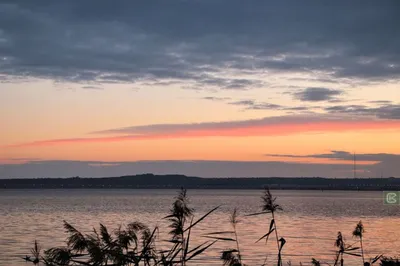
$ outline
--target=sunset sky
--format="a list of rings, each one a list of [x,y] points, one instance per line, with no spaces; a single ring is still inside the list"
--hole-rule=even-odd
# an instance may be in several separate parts
[[[357,177],[400,176],[400,7],[400,1],[238,1],[234,0],[138,1],[45,1],[1,0],[0,8],[0,178],[38,177],[101,176],[135,174],[151,172],[159,174],[176,173],[208,177],[219,176],[305,176],[353,177],[353,153],[357,154]]]

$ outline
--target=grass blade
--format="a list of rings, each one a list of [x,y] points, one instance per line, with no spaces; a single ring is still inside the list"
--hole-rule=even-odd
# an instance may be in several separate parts
[[[219,206],[215,207],[215,208],[211,210],[200,218],[194,223],[192,224],[187,228],[182,232],[184,232],[188,231],[190,229],[206,218],[206,217],[219,208],[221,207]]]
[[[263,214],[272,213],[269,211],[265,211],[257,213],[256,213],[245,215],[245,217],[255,216]]]
[[[198,255],[202,253],[215,243],[218,241],[216,240],[212,242],[206,246],[200,249],[199,249],[190,256],[186,261],[188,261]]]
[[[255,242],[256,243],[257,243],[263,239],[269,236],[275,229],[273,229],[270,231]]]
[[[234,231],[221,231],[219,232],[212,232],[205,235],[202,236],[213,235],[228,234],[234,234]]]
[[[233,241],[235,242],[236,240],[232,238],[220,237],[206,236],[204,236],[204,237],[212,239],[220,240],[225,241]]]

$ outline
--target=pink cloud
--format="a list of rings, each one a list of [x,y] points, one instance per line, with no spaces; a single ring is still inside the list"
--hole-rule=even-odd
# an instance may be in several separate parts
[[[83,143],[94,143],[115,142],[141,140],[164,139],[219,137],[236,137],[269,136],[292,135],[294,134],[320,132],[322,133],[367,130],[400,129],[400,120],[356,120],[349,118],[339,117],[309,116],[311,117],[299,116],[289,116],[285,117],[273,117],[260,119],[237,121],[214,122],[190,124],[163,124],[138,126],[94,132],[96,134],[102,134],[103,136],[97,137],[57,139],[43,140],[12,145],[7,147],[18,147],[41,146]]]

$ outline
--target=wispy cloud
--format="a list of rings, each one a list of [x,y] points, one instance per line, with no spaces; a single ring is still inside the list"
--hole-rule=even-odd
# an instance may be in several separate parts
[[[200,98],[204,100],[215,101],[227,101],[231,99],[230,97],[221,97],[211,96],[208,96]]]
[[[389,100],[377,100],[373,101],[369,101],[368,103],[382,105],[386,105],[393,104],[393,102]]]
[[[400,129],[400,120],[385,120],[355,119],[347,117],[338,117],[315,115],[309,115],[307,116],[292,116],[270,117],[259,119],[235,121],[212,122],[181,124],[156,124],[110,129],[102,131],[92,132],[92,134],[103,135],[99,137],[75,138],[43,140],[13,145],[8,147],[43,146],[76,143],[90,143],[113,142],[140,140],[162,139],[175,138],[193,138],[216,137],[237,137],[290,135],[303,133],[322,132],[341,132],[359,130]]]
[[[335,97],[342,95],[343,91],[339,90],[324,88],[310,87],[312,88],[307,88],[301,91],[300,91],[293,93],[294,97],[299,100],[309,102],[330,101],[335,101],[339,100]]]
[[[294,158],[319,158],[337,160],[353,161],[356,156],[356,160],[365,161],[371,161],[376,162],[393,159],[397,159],[400,163],[400,154],[377,153],[365,154],[359,154],[351,153],[347,151],[338,151],[334,150],[329,153],[318,154],[302,155],[279,154],[264,154],[269,157]]]
[[[13,157],[9,158],[0,158],[0,164],[21,164],[29,162],[39,161],[42,159],[38,158],[26,157],[27,158],[21,157],[17,158]]]
[[[235,105],[237,106],[244,107],[244,110],[275,110],[286,111],[291,112],[296,110],[298,115],[299,114],[298,112],[303,111],[308,112],[314,108],[315,107],[309,106],[285,106],[278,104],[266,102],[261,102],[254,100],[250,100],[246,99],[248,100],[243,100],[228,102],[229,105]]]
[[[395,119],[400,120],[400,104],[391,104],[393,103],[386,104],[385,102],[381,102],[377,106],[373,107],[364,105],[338,105],[325,107],[324,110],[332,114],[352,115],[361,116],[366,116],[375,117],[383,119]]]
[[[303,155],[281,154],[265,154],[266,157],[274,157],[280,161],[284,161],[287,159],[295,158],[318,159],[327,159],[335,164],[335,161],[340,162],[351,162],[355,159],[362,164],[361,168],[368,169],[376,178],[376,175],[380,176],[384,172],[388,173],[393,176],[399,174],[398,167],[400,160],[400,154],[382,153],[356,153],[356,154],[346,151],[338,151],[334,150],[327,153],[315,154]]]
[[[230,102],[228,104],[232,105],[243,106],[245,107],[245,110],[279,110],[283,108],[284,107],[278,104],[277,104],[262,102],[257,102],[253,100],[242,100],[238,101]]]
[[[83,86],[82,89],[93,90],[103,90],[103,87],[97,86]]]

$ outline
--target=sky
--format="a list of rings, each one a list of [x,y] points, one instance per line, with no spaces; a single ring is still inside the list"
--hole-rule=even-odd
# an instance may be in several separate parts
[[[95,177],[146,173],[165,174],[182,174],[206,177],[300,176],[353,177],[354,152],[357,160],[356,177],[379,177],[400,176],[400,31],[400,2],[396,0],[374,1],[297,1],[177,0],[173,1],[43,0],[0,0],[0,178],[88,176]]]

